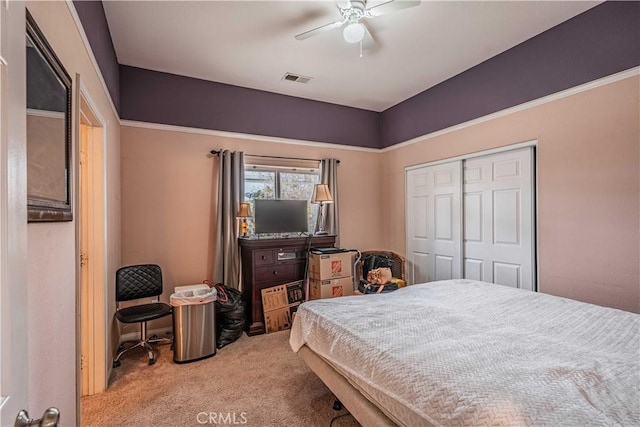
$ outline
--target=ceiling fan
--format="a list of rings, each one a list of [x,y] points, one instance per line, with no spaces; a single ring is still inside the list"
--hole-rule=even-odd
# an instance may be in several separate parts
[[[338,2],[337,7],[342,17],[342,19],[313,29],[294,36],[298,40],[304,40],[321,33],[336,29],[346,25],[343,31],[343,35],[346,42],[351,43],[360,43],[369,31],[362,20],[369,19],[419,5],[421,0],[391,0],[378,4],[369,8],[366,7],[367,0],[350,0]],[[346,4],[346,7],[341,7],[340,3]]]

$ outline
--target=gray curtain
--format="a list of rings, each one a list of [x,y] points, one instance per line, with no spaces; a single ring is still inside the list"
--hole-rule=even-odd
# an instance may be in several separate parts
[[[240,255],[238,241],[238,222],[235,216],[243,199],[244,189],[244,152],[232,152],[224,150],[219,153],[218,202],[216,236],[216,256],[214,264],[214,283],[222,283],[230,287],[242,290],[240,276]]]
[[[328,186],[335,203],[325,204],[325,223],[326,231],[331,235],[336,235],[336,246],[339,247],[339,218],[338,214],[339,204],[337,176],[338,160],[333,158],[329,159],[321,159],[321,183],[329,185]]]

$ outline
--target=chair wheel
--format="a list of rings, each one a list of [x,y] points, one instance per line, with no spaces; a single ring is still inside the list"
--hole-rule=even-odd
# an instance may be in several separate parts
[[[121,366],[121,362],[119,361],[115,361],[114,359],[113,364],[113,368],[116,368]]]
[[[153,335],[148,339],[153,340],[157,340],[158,338],[158,336],[154,334],[155,335]]]
[[[343,409],[343,405],[342,404],[338,399],[336,399],[333,404],[333,410],[338,411],[342,410]]]
[[[124,350],[124,345],[122,344],[121,343],[118,347],[117,351],[119,352],[123,350]]]
[[[148,365],[154,365],[156,361],[156,360],[154,357],[153,359],[149,359]]]

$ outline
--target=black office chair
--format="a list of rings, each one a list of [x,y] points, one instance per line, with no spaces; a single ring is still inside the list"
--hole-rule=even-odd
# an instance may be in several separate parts
[[[141,323],[141,333],[140,340],[134,342],[125,348],[124,344],[120,346],[119,351],[113,362],[113,368],[120,366],[120,357],[126,352],[137,347],[145,347],[148,351],[150,366],[156,362],[156,355],[152,343],[161,342],[172,342],[168,338],[147,337],[147,322],[156,319],[172,314],[172,308],[167,304],[157,301],[120,309],[119,302],[145,298],[154,297],[158,298],[163,293],[162,274],[161,268],[157,265],[151,264],[126,266],[118,269],[116,273],[116,317],[122,324]]]

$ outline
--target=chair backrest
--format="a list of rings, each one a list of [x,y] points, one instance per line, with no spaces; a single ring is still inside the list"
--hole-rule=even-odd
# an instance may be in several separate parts
[[[116,275],[116,302],[126,301],[136,299],[157,296],[161,295],[163,291],[162,276],[161,268],[157,265],[153,264],[145,264],[143,265],[135,265],[123,267],[117,270]]]

